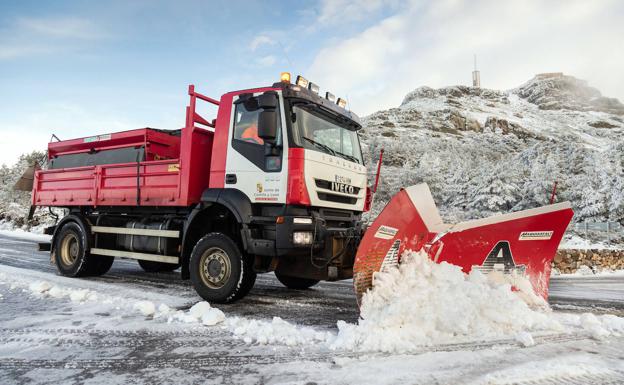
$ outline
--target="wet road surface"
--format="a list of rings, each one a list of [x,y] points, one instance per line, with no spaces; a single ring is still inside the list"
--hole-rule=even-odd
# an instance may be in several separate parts
[[[123,316],[118,320],[119,328],[99,327],[97,318],[112,318],[108,313],[85,316],[68,301],[32,297],[29,293],[0,286],[0,364],[0,384],[49,383],[159,383],[166,379],[176,379],[175,383],[268,383],[277,380],[261,370],[263,366],[304,360],[310,362],[329,362],[341,355],[318,348],[290,348],[283,346],[250,346],[226,331],[213,328],[188,328],[124,327],[126,320]],[[297,324],[335,331],[337,320],[357,322],[358,312],[350,281],[320,284],[312,289],[303,291],[289,290],[282,286],[272,274],[259,275],[251,294],[237,303],[219,306],[226,314],[261,319],[277,316]],[[624,278],[572,278],[554,277],[551,281],[551,303],[556,310],[606,312],[620,315],[624,314]],[[199,300],[189,281],[181,281],[179,273],[144,273],[134,260],[116,260],[110,272],[104,276],[85,280],[109,284],[123,296],[124,290],[140,290],[180,299],[175,306],[180,309],[187,309]],[[36,242],[0,235],[0,264],[56,276],[56,269],[49,261],[49,253],[36,251]],[[479,349],[491,347],[486,344],[464,347],[470,349]],[[613,383],[609,379],[595,383]],[[575,343],[564,338],[561,343]],[[465,348],[460,345],[449,350]],[[344,356],[356,356],[345,352]]]

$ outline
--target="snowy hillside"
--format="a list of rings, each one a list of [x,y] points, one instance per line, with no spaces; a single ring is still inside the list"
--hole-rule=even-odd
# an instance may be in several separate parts
[[[369,167],[373,171],[381,147],[386,149],[380,192],[377,198],[375,210],[381,210],[384,202],[401,187],[424,181],[429,184],[444,217],[450,220],[463,220],[491,214],[529,208],[548,203],[554,182],[558,180],[557,201],[571,200],[576,213],[574,221],[624,221],[624,105],[615,99],[604,97],[584,81],[560,74],[542,74],[515,89],[504,91],[458,86],[435,89],[420,87],[407,95],[399,107],[377,112],[364,119],[363,139]]]

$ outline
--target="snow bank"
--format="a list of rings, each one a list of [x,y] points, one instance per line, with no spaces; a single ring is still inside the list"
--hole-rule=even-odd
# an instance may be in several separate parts
[[[614,250],[621,249],[621,245],[616,245],[610,244],[603,242],[594,242],[590,240],[586,239],[574,234],[566,234],[564,238],[559,246],[559,249],[580,249],[585,250],[589,249],[608,250]]]
[[[261,344],[281,344],[289,346],[302,345],[331,341],[334,337],[333,333],[319,331],[311,327],[299,326],[288,322],[278,317],[274,317],[272,321],[254,320],[238,317],[233,317],[226,320],[226,328],[233,333],[235,337],[243,339],[248,344],[254,343]]]
[[[555,333],[577,331],[588,332],[597,339],[612,334],[624,334],[624,319],[615,316],[573,315],[555,315],[541,298],[532,293],[530,283],[522,277],[517,276],[509,278],[498,274],[485,276],[476,269],[466,276],[459,267],[445,263],[437,264],[430,260],[424,252],[405,252],[400,266],[375,274],[375,287],[362,297],[361,318],[357,325],[338,321],[338,336],[330,343],[330,348],[364,351],[403,352],[416,351],[419,347],[454,343],[503,339],[514,339],[524,346],[534,346],[533,332]],[[519,290],[512,292],[510,281]]]
[[[186,312],[179,310],[180,311],[175,311],[169,308],[164,304],[159,307],[156,317],[167,316],[167,322],[196,323],[201,323],[206,326],[213,326],[223,322],[226,318],[224,313],[220,310],[212,307],[208,302],[204,301],[195,304]]]
[[[156,311],[156,307],[154,303],[150,301],[139,301],[135,303],[133,307],[146,317],[154,315]]]
[[[42,234],[43,228],[46,226],[39,226],[30,230],[36,230],[34,231],[26,231],[20,228],[15,228],[12,223],[5,221],[0,221],[0,235],[10,236],[9,237],[38,242],[47,242],[51,240],[51,235]]]
[[[405,252],[401,266],[377,274],[375,278],[375,288],[364,295],[361,308],[361,319],[357,325],[338,322],[339,333],[332,347],[360,350],[387,351],[410,351],[422,346],[510,337],[522,332],[541,331],[563,331],[563,326],[545,313],[533,309],[522,298],[512,291],[509,283],[502,281],[500,276],[491,278],[474,269],[469,275],[464,274],[460,267],[446,263],[436,264],[423,252]],[[535,295],[528,294],[525,299],[529,299],[534,305],[537,301]]]
[[[29,284],[28,286],[28,290],[35,295],[44,297],[63,298],[68,298],[73,302],[84,302],[88,300],[92,301],[97,299],[97,294],[93,291],[86,289],[76,289],[64,287],[58,285],[54,285],[46,281],[36,281]],[[0,273],[0,279],[6,278],[6,275]]]
[[[196,304],[190,308],[189,313],[192,316],[201,321],[201,323],[207,326],[213,326],[224,321],[225,319],[225,315],[220,309],[213,308],[208,302],[204,301]]]

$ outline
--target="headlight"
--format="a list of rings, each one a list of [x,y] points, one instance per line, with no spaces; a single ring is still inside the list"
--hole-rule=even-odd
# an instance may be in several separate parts
[[[303,77],[300,75],[298,75],[296,81],[296,85],[299,86],[303,88],[308,88],[308,84],[309,84],[308,80]]]
[[[309,90],[317,94],[319,93],[320,89],[320,88],[317,84],[310,82],[309,81],[308,88]]]
[[[307,217],[302,218],[300,217],[296,217],[294,218],[293,219],[293,223],[296,224],[312,224],[312,218]]]
[[[311,245],[313,242],[313,236],[312,232],[294,232],[293,235],[293,243],[299,245]]]

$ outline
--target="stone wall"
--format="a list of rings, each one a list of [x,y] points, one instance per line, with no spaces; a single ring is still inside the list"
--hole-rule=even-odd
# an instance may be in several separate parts
[[[607,270],[615,270],[624,269],[624,250],[585,249],[559,249],[554,259],[553,267],[558,269],[562,273],[573,273],[583,265],[590,267],[595,271]]]

